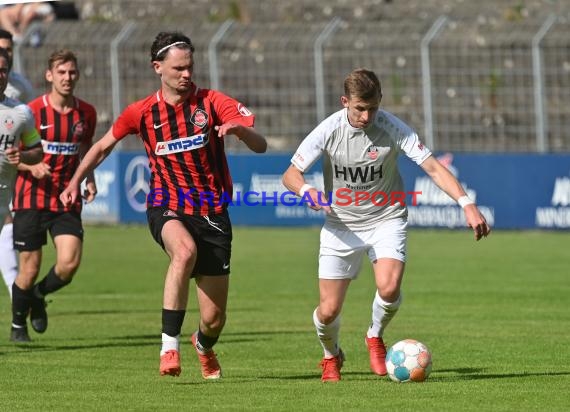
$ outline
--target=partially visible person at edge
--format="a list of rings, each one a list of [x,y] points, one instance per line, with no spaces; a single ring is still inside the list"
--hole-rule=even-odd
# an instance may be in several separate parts
[[[59,201],[59,189],[67,186],[82,157],[91,147],[96,125],[96,110],[92,105],[76,97],[74,91],[80,75],[77,57],[72,51],[65,49],[53,52],[49,57],[45,77],[51,87],[48,92],[28,103],[35,117],[36,127],[41,135],[44,152],[43,161],[34,165],[20,165],[13,197],[14,223],[14,248],[19,251],[19,271],[12,288],[12,315],[11,340],[18,342],[30,342],[27,326],[27,317],[29,313],[32,328],[38,333],[44,333],[48,326],[45,296],[61,289],[71,282],[81,262],[83,243],[83,229],[81,219],[82,202],[80,197],[71,203],[64,205]],[[48,231],[52,239],[56,252],[56,260],[42,280],[35,284],[42,264],[42,248],[47,242]],[[85,198],[88,203],[94,199],[97,191],[93,174],[87,176]]]
[[[230,268],[232,229],[225,200],[232,197],[232,183],[224,150],[224,137],[233,134],[254,152],[264,153],[267,146],[265,138],[254,130],[254,115],[241,103],[216,90],[202,89],[191,81],[195,69],[194,46],[187,36],[178,32],[161,32],[156,36],[150,51],[153,68],[161,80],[161,88],[147,97],[128,106],[118,118],[107,133],[88,152],[71,181],[60,197],[65,205],[77,200],[80,181],[102,161],[119,141],[130,134],[137,134],[142,140],[149,159],[151,171],[150,186],[154,193],[163,193],[162,199],[147,200],[147,217],[152,236],[170,258],[164,284],[162,318],[162,347],[160,353],[159,374],[177,376],[181,373],[180,354],[180,337],[187,306],[190,277],[195,279],[200,318],[197,329],[191,336],[205,380],[221,378],[221,368],[213,350],[225,324]],[[200,195],[209,193],[209,201],[203,202]]]
[[[37,21],[50,22],[57,18],[51,1],[36,1],[34,2],[22,2],[14,4],[9,4],[0,6],[0,26],[10,31],[14,36],[14,40],[21,44],[32,22]]]
[[[35,128],[33,114],[26,105],[5,95],[5,90],[8,83],[11,57],[5,49],[0,48],[0,222],[4,221],[5,217],[10,215],[10,201],[16,177],[18,165],[25,163],[29,164],[39,162],[42,156],[42,149],[40,136]],[[3,241],[0,245],[0,259],[2,263],[1,269],[4,277],[10,273],[5,273],[6,270],[18,265],[14,262],[7,261],[11,255],[15,260],[12,241],[8,245]]]
[[[392,114],[379,108],[382,96],[380,83],[374,72],[364,69],[355,69],[344,80],[344,93],[341,97],[342,109],[321,122],[300,144],[283,176],[284,185],[307,200],[314,210],[324,209],[327,214],[321,233],[318,272],[320,301],[313,314],[313,321],[325,355],[320,364],[322,371],[322,381],[340,381],[340,371],[344,361],[344,354],[339,344],[339,336],[342,307],[349,285],[360,273],[362,257],[366,254],[372,265],[376,286],[372,307],[372,320],[364,339],[369,352],[370,368],[377,375],[386,375],[385,357],[386,353],[383,335],[388,324],[397,312],[402,300],[400,288],[406,259],[407,211],[404,202],[363,202],[346,204],[344,197],[342,206],[324,194],[357,186],[371,200],[375,193],[403,193],[403,183],[398,170],[397,159],[401,151],[425,171],[439,187],[463,207],[467,224],[474,231],[476,241],[488,235],[491,231],[483,216],[457,180],[432,154],[409,126]],[[304,174],[321,156],[323,157],[324,193],[306,183]]]
[[[23,103],[27,103],[36,96],[34,89],[30,82],[22,75],[12,70],[13,63],[14,43],[12,33],[4,29],[0,29],[0,49],[5,49],[9,56],[9,68],[8,83],[4,92],[5,96]],[[17,253],[13,247],[13,231],[12,216],[9,212],[5,218],[3,226],[0,233],[0,271],[11,297],[12,293],[12,285],[18,273],[17,257]]]

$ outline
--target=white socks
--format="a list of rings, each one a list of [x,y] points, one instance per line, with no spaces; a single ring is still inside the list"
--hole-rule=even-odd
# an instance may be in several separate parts
[[[10,294],[10,298],[12,295],[12,285],[16,278],[18,271],[17,253],[13,247],[13,223],[4,224],[0,233],[0,271]]]
[[[175,350],[179,352],[179,348],[180,346],[179,341],[180,335],[178,335],[174,337],[172,337],[164,333],[162,333],[162,347],[160,352],[160,356],[164,355],[167,351],[171,350]]]
[[[372,322],[368,330],[367,335],[368,338],[377,337],[382,337],[386,327],[397,312],[402,301],[402,293],[395,302],[390,303],[385,301],[379,296],[378,291],[376,291],[375,298],[372,305]]]
[[[313,313],[313,321],[316,328],[317,334],[321,344],[324,350],[324,358],[331,358],[337,356],[339,353],[339,348],[338,341],[340,326],[340,315],[331,323],[327,325],[322,324],[319,320],[317,316],[317,308]]]

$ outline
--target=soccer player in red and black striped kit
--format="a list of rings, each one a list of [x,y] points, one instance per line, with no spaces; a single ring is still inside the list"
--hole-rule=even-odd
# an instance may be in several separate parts
[[[225,323],[229,280],[232,231],[226,206],[232,195],[232,183],[224,150],[224,136],[233,134],[254,152],[263,153],[267,147],[266,139],[254,130],[254,116],[244,105],[218,91],[200,88],[191,81],[194,69],[193,45],[188,37],[178,32],[160,32],[151,46],[151,61],[154,69],[161,79],[161,88],[147,97],[128,106],[105,135],[89,150],[72,179],[69,186],[60,196],[64,204],[74,203],[79,195],[79,182],[109,154],[118,141],[130,134],[136,134],[141,138],[148,156],[151,170],[150,185],[151,190],[147,199],[147,217],[151,233],[170,258],[164,285],[162,317],[162,346],[160,354],[160,374],[177,376],[181,373],[179,340],[187,305],[190,277],[195,279],[200,316],[198,328],[190,337],[201,364],[202,376],[206,379],[217,379],[221,377],[221,369],[213,350]]]
[[[67,186],[81,159],[91,146],[96,124],[96,111],[93,106],[74,96],[74,89],[79,78],[78,62],[74,53],[69,50],[58,50],[49,57],[45,78],[51,85],[51,90],[28,104],[34,114],[36,126],[40,133],[44,150],[43,161],[35,165],[20,165],[13,196],[14,224],[14,248],[19,251],[19,271],[12,289],[13,299],[12,306],[13,318],[11,336],[18,336],[17,341],[29,341],[26,316],[30,313],[32,328],[39,333],[44,333],[48,326],[45,304],[45,296],[58,290],[70,283],[80,264],[82,252],[83,230],[80,213],[82,205],[80,197],[65,205],[59,200],[59,193]],[[42,248],[47,242],[48,230],[56,249],[56,261],[42,280],[35,285],[42,261]],[[87,176],[85,198],[87,202],[92,201],[97,193],[93,173]]]

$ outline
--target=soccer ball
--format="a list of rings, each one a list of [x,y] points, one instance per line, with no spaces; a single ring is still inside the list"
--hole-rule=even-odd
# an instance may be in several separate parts
[[[427,346],[417,340],[409,339],[405,339],[396,343],[388,350],[386,358],[386,364],[388,375],[394,382],[421,382],[427,379],[431,371],[432,365],[431,354]]]

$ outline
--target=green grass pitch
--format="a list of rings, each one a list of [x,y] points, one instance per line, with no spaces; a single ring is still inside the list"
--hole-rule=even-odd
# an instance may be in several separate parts
[[[388,344],[410,336],[427,344],[433,354],[433,371],[427,382],[418,384],[398,384],[370,374],[363,340],[369,321],[374,285],[369,264],[352,284],[343,310],[341,344],[347,356],[341,383],[321,384],[318,366],[322,353],[313,328],[311,314],[318,301],[316,274],[319,228],[235,228],[228,322],[216,349],[225,376],[218,382],[203,381],[188,338],[197,326],[196,298],[192,292],[183,330],[182,375],[178,378],[158,376],[162,286],[167,260],[144,226],[87,227],[83,263],[72,285],[49,298],[49,329],[43,336],[30,331],[34,343],[16,346],[8,341],[11,316],[6,288],[0,290],[0,409],[8,411],[221,410],[250,411],[377,411],[543,411],[570,411],[570,311],[568,307],[570,292],[570,232],[495,232],[486,240],[475,242],[470,231],[446,231],[410,230],[407,268],[403,283],[404,303],[384,336]],[[53,261],[53,247],[45,247],[42,275]]]

